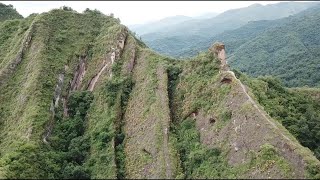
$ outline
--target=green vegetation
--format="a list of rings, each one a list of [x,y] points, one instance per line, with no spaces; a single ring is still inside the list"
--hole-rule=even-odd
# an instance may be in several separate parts
[[[30,48],[23,54],[21,63],[13,70],[14,74],[4,77],[8,79],[1,87],[1,115],[1,144],[3,148],[0,149],[0,177],[17,178],[89,178],[91,174],[96,175],[92,169],[91,150],[98,140],[107,144],[113,142],[113,131],[107,126],[99,132],[97,137],[87,132],[87,112],[91,104],[95,105],[100,96],[93,98],[91,93],[84,91],[77,91],[68,95],[70,86],[68,82],[72,80],[74,72],[78,64],[79,57],[87,57],[88,61],[95,61],[88,66],[87,74],[93,74],[95,70],[94,66],[101,51],[96,50],[101,47],[95,39],[101,33],[109,32],[114,34],[108,36],[113,38],[118,30],[115,26],[120,27],[118,20],[106,16],[95,10],[86,10],[83,14],[77,13],[67,6],[39,15],[34,15],[22,20],[6,21],[1,24],[1,31],[6,32],[1,34],[2,57],[0,73],[6,73],[7,64],[12,62],[21,46],[23,39],[29,31],[32,37]],[[53,94],[58,78],[58,74],[64,74],[64,82],[60,99],[68,96],[69,119],[62,116],[63,110],[61,100],[58,108],[55,108],[56,114],[53,125],[52,136],[48,140],[49,144],[43,144],[41,137],[45,130],[52,128],[47,123],[51,117],[49,107],[52,102]],[[11,123],[9,119],[15,119],[16,123]],[[84,79],[84,84],[88,83],[88,79]],[[14,125],[18,122],[18,128]],[[109,31],[114,28],[115,32]],[[110,45],[114,42],[109,40]],[[114,151],[111,145],[110,150]],[[26,158],[25,154],[30,154]]]
[[[92,179],[101,178],[116,178],[116,169],[114,159],[115,159],[114,144],[115,131],[113,125],[116,118],[115,112],[113,109],[106,105],[107,103],[105,99],[105,94],[102,90],[105,88],[101,88],[100,93],[96,95],[94,100],[88,113],[88,127],[86,133],[90,138],[90,151],[86,164],[90,170]]]
[[[177,136],[178,144],[176,145],[179,150],[181,160],[183,169],[185,173],[183,177],[188,179],[201,178],[221,178],[226,177],[224,173],[227,169],[227,164],[224,158],[221,153],[218,149],[209,149],[203,145],[202,145],[200,141],[200,137],[199,133],[195,127],[195,123],[193,119],[188,118],[181,122],[176,128],[174,133],[178,135]],[[213,169],[210,167],[216,167]]]
[[[14,8],[11,4],[7,5],[6,5],[2,3],[0,3],[0,22],[7,20],[14,19],[19,19],[23,18]]]
[[[15,152],[6,156],[5,159],[5,165],[8,170],[6,176],[8,178],[47,178],[45,177],[54,178],[81,179],[90,177],[88,170],[82,166],[90,147],[90,142],[86,136],[84,136],[85,124],[85,115],[93,99],[93,95],[85,91],[83,92],[76,92],[70,96],[70,102],[67,106],[71,109],[69,118],[63,118],[61,113],[55,117],[56,123],[57,124],[54,129],[52,137],[50,139],[50,146],[44,144],[40,146],[35,144],[27,143],[21,144]]]
[[[56,164],[57,166],[60,162],[64,163],[58,167],[62,167],[60,171],[56,172],[58,176],[55,178],[70,179],[86,179],[91,177],[87,168],[83,166],[84,161],[88,154],[90,146],[90,139],[86,136],[84,136],[85,128],[85,118],[88,110],[93,100],[93,95],[88,91],[71,93],[68,103],[69,114],[70,118],[63,118],[61,113],[56,119],[57,126],[54,128],[53,135],[50,139],[51,144],[56,154],[54,155],[60,157],[58,162]]]
[[[319,43],[317,30],[319,27],[319,6],[315,6],[295,15],[276,20],[254,21],[234,30],[224,32],[206,40],[206,42],[202,43],[203,47],[199,46],[199,50],[205,50],[213,41],[222,41],[226,46],[226,50],[229,58],[228,61],[231,66],[254,77],[261,75],[271,75],[280,78],[284,85],[288,87],[315,86],[319,86],[319,68],[317,64],[320,56],[318,51]]]
[[[319,102],[312,99],[309,95],[293,91],[282,86],[280,80],[272,77],[260,77],[256,79],[249,79],[246,75],[236,72],[237,76],[239,76],[240,80],[246,84],[251,88],[254,95],[257,100],[264,108],[269,114],[273,118],[277,120],[291,132],[299,141],[302,145],[308,147],[314,152],[316,157],[320,160],[320,152],[319,145],[320,141],[319,137],[320,125],[320,110]]]
[[[96,10],[86,9],[83,13],[79,13],[65,6],[46,13],[32,15],[23,19],[6,20],[0,24],[0,171],[0,178],[75,179],[170,178],[222,178],[277,177],[293,178],[298,177],[297,172],[306,171],[304,177],[317,178],[319,174],[319,161],[308,151],[300,152],[302,148],[297,145],[291,155],[306,163],[306,167],[296,167],[292,165],[292,159],[287,157],[277,143],[267,138],[260,142],[252,145],[250,140],[240,136],[234,126],[238,117],[250,121],[250,115],[255,115],[257,121],[263,121],[256,110],[247,100],[242,88],[230,72],[220,71],[220,61],[210,52],[201,53],[188,61],[181,61],[161,56],[149,49],[112,15],[107,16]],[[284,88],[279,81],[269,78],[252,79],[237,73],[240,78],[251,87],[256,98],[274,118],[278,120],[306,146],[313,150],[319,158],[318,142],[319,106],[317,102],[318,92],[314,90],[312,98],[308,96],[308,91]],[[231,140],[239,142],[239,138],[252,146],[237,151]],[[261,131],[280,133],[275,128],[258,125]],[[297,141],[290,137],[287,143],[289,147]],[[231,159],[237,159],[242,162],[234,163]]]
[[[317,30],[320,26],[318,21],[319,17],[319,7],[314,7],[296,15],[274,22],[272,26],[264,32],[246,42],[237,48],[231,56],[229,61],[231,65],[241,71],[253,76],[266,75],[272,75],[280,78],[285,85],[290,87],[305,86],[319,86],[319,70],[318,63],[320,55],[318,51],[319,47],[320,47]]]

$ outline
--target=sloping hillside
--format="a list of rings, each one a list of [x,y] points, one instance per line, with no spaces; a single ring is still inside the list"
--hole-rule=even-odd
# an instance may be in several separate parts
[[[202,42],[207,40],[214,36],[227,30],[231,30],[236,29],[246,24],[250,21],[279,19],[285,17],[295,14],[315,5],[317,3],[311,2],[281,2],[281,3],[266,5],[255,4],[245,8],[230,10],[220,14],[213,18],[200,20],[191,20],[182,22],[172,26],[167,27],[157,32],[144,34],[140,34],[143,40],[150,47],[158,52],[175,57],[185,57],[185,52],[189,53],[191,51],[193,55],[197,53],[197,45],[201,46]]]
[[[302,146],[280,123],[269,116],[257,102],[252,94],[228,68],[225,59],[224,44],[215,44],[210,50],[195,57],[190,61],[179,61],[162,56],[152,51],[142,42],[136,39],[129,30],[116,19],[105,15],[96,10],[86,10],[82,13],[75,12],[70,8],[65,7],[23,19],[5,21],[0,27],[1,34],[0,73],[0,178],[82,179],[131,178],[301,178],[320,178],[320,163],[309,149]]]

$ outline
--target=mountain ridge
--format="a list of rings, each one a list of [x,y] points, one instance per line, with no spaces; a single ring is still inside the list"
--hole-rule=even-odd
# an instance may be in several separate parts
[[[87,9],[80,14],[67,7],[62,8],[16,20],[10,20],[0,24],[0,32],[1,46],[0,67],[1,76],[0,95],[0,178],[34,178],[67,179],[142,178],[295,178],[320,178],[320,163],[311,150],[301,145],[294,136],[276,120],[272,118],[259,106],[249,87],[242,84],[236,74],[228,70],[224,45],[220,43],[214,44],[209,50],[194,57],[189,61],[181,61],[160,55],[149,48],[117,19],[103,14],[96,10]]]

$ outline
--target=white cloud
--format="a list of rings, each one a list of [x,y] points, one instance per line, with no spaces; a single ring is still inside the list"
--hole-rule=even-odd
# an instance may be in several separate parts
[[[164,18],[165,17],[179,15],[194,16],[209,12],[216,12],[220,13],[230,9],[245,7],[255,3],[266,4],[278,3],[280,1],[184,1],[115,1],[9,1],[4,1],[3,4],[12,4],[17,10],[21,14],[26,17],[32,13],[39,13],[46,12],[52,9],[60,7],[64,5],[68,6],[81,13],[86,8],[97,9],[106,14],[114,13],[115,17],[119,17],[122,23],[126,25],[139,24]]]

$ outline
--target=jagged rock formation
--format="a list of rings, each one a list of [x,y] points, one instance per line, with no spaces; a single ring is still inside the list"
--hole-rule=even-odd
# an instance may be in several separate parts
[[[220,65],[220,69],[226,71],[230,69],[227,63],[226,57],[225,46],[223,43],[217,42],[219,43],[215,43],[209,48],[209,52],[210,51],[219,59],[221,64]]]
[[[94,77],[90,82],[88,88],[89,91],[93,91],[95,85],[101,75],[105,70],[108,66],[112,65],[114,62],[120,58],[122,50],[123,50],[126,38],[128,33],[126,29],[125,28],[123,33],[122,31],[117,38],[117,40],[115,43],[115,47],[111,47],[111,50],[109,54],[107,54],[107,57],[103,63],[102,67],[98,73]],[[112,73],[110,73],[110,77],[112,77]]]
[[[319,176],[319,161],[312,155],[311,151],[301,146],[286,129],[269,117],[251,95],[250,89],[244,86],[229,69],[226,60],[225,46],[221,43],[216,44],[207,52],[201,54],[190,61],[177,61],[157,54],[149,49],[140,41],[136,39],[126,27],[120,24],[118,20],[95,11],[87,10],[81,14],[68,9],[60,9],[18,20],[11,25],[17,31],[9,31],[7,26],[0,26],[1,32],[8,32],[7,36],[16,38],[5,40],[8,49],[0,49],[0,102],[0,178],[136,178],[299,178],[314,178]]]

